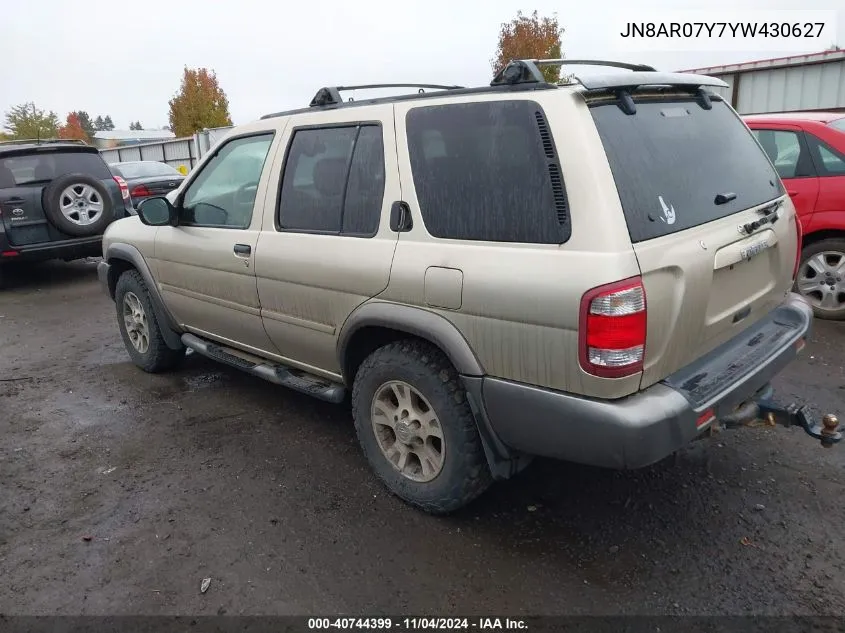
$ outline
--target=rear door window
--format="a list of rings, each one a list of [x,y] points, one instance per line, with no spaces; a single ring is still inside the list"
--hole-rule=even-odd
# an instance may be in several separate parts
[[[753,133],[775,167],[780,177],[785,179],[805,177],[814,175],[813,165],[808,152],[802,141],[802,135],[795,131],[767,129],[754,129]]]
[[[711,110],[704,109],[693,100],[682,97],[649,100],[641,96],[636,102],[636,113],[628,116],[615,102],[592,105],[591,111],[610,164],[632,241],[636,243],[698,226],[783,196],[784,190],[780,178],[746,126],[723,101],[713,98]],[[735,198],[721,205],[716,202],[718,194],[734,194]]]
[[[428,232],[438,238],[503,242],[559,244],[569,239],[570,227],[565,192],[553,140],[543,112],[536,102],[525,100],[498,101],[412,108],[406,116],[407,139],[414,183],[423,221]]]
[[[113,178],[110,170],[99,154],[90,152],[50,152],[35,152],[31,154],[0,159],[0,181],[8,178],[8,169],[14,179],[14,184],[18,186],[39,182],[48,182],[60,176],[71,173],[78,173],[85,174],[100,180],[107,180]]]

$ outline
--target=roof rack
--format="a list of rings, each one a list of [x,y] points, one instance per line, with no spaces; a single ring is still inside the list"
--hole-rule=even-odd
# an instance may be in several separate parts
[[[622,62],[602,60],[578,59],[523,59],[510,61],[503,69],[496,74],[490,85],[492,86],[509,84],[542,83],[548,83],[540,70],[541,67],[572,65],[584,65],[610,67],[642,72],[656,72],[655,68],[642,64],[633,64]]]
[[[17,139],[0,141],[0,145],[11,145],[34,144],[63,144],[67,143],[76,144],[87,145],[89,144],[80,139],[69,139],[47,138],[43,138],[39,139]]]
[[[339,92],[348,91],[370,89],[397,88],[417,88],[420,94],[424,93],[426,89],[449,90],[462,89],[462,86],[452,85],[425,84],[409,83],[388,83],[386,84],[373,84],[346,86],[324,87],[319,90],[309,104],[310,107],[317,107],[331,105],[338,105],[344,102]],[[351,96],[348,101],[352,101]]]

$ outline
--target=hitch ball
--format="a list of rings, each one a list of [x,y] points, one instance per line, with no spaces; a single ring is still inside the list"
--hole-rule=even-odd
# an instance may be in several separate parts
[[[822,418],[822,424],[823,428],[821,431],[822,438],[821,439],[822,446],[828,448],[832,446],[834,442],[830,441],[837,434],[837,430],[839,423],[837,416],[830,414],[825,414]]]

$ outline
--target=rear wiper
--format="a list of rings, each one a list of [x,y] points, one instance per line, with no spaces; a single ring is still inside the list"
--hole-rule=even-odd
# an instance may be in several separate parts
[[[727,192],[716,195],[714,202],[717,205],[722,205],[732,201],[737,198],[737,194],[732,192]]]

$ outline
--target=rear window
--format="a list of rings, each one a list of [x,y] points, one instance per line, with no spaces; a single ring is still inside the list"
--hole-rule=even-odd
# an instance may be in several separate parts
[[[625,216],[632,242],[636,243],[698,226],[730,215],[781,196],[785,192],[778,175],[748,129],[723,101],[714,99],[710,110],[706,110],[691,99],[657,100],[647,101],[641,97],[634,115],[626,115],[615,102],[592,106],[591,111],[608,158]],[[723,204],[716,204],[718,194],[735,194],[735,198]]]
[[[425,226],[432,237],[503,242],[559,244],[568,240],[570,229],[565,192],[553,138],[540,105],[526,99],[423,107],[411,109],[406,118],[407,138],[415,188]]]
[[[841,131],[845,131],[845,118],[841,118],[833,121],[829,123],[830,126],[836,129]]]
[[[0,159],[0,187],[8,187],[24,185],[36,182],[47,182],[59,176],[70,173],[82,173],[101,180],[113,178],[108,167],[99,154],[80,152],[37,152],[32,154]]]

